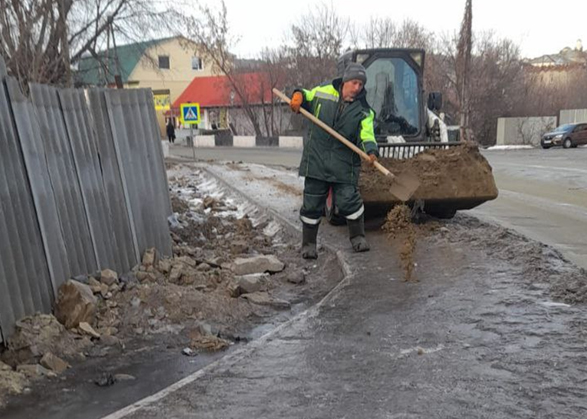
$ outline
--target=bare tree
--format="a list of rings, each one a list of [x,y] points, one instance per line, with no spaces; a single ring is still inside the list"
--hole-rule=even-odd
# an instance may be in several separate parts
[[[264,92],[271,91],[274,87],[284,91],[288,82],[290,61],[285,48],[279,48],[277,49],[265,49],[261,54],[261,63],[259,69],[263,75],[261,85],[259,91],[259,98],[262,104],[263,118],[266,133],[270,136],[275,136],[280,134],[284,127],[283,114],[284,106],[278,98],[273,97],[267,104]]]
[[[468,119],[470,132],[474,133],[475,140],[484,145],[494,144],[496,133],[496,118],[504,116],[512,116],[524,96],[523,67],[520,57],[519,47],[508,39],[497,39],[493,33],[486,32],[474,35],[474,46],[471,56],[468,101],[469,114]],[[462,101],[459,95],[459,80],[457,76],[458,64],[458,36],[446,34],[440,37],[433,53],[429,54],[427,59],[426,90],[431,91],[441,91],[444,95],[444,111],[449,117],[449,123],[460,123]]]
[[[24,83],[28,81],[63,80],[69,76],[69,60],[67,44],[67,30],[66,21],[72,6],[72,0],[26,0],[22,1],[0,0],[0,25],[1,29],[0,46],[0,53],[6,61],[8,71]]]
[[[115,44],[115,37],[120,42],[133,42],[137,40],[143,40],[156,30],[160,33],[166,30],[170,18],[169,9],[161,2],[157,8],[148,0],[0,0],[0,53],[6,61],[9,73],[17,77],[24,87],[29,81],[70,86],[73,81],[71,68],[86,54],[91,54],[100,59],[105,59],[97,53]]]
[[[415,48],[428,49],[430,46],[430,39],[433,38],[431,33],[418,23],[408,19],[398,24],[388,17],[372,17],[367,25],[363,28],[362,35],[362,43],[365,48]]]
[[[366,48],[389,48],[393,46],[397,35],[397,25],[390,17],[371,17],[370,21],[363,29],[363,43]]]
[[[248,72],[240,70],[235,66],[235,57],[230,52],[239,39],[231,33],[228,21],[228,15],[226,6],[223,0],[218,9],[212,9],[207,5],[198,4],[199,12],[198,18],[190,16],[183,18],[184,29],[188,35],[209,58],[212,62],[217,72],[225,76],[228,84],[235,96],[235,104],[240,105],[250,122],[256,135],[261,137],[262,133],[259,117],[251,103],[252,98],[250,91],[252,86],[248,86],[244,74]]]
[[[292,62],[293,76],[296,85],[308,87],[332,79],[336,72],[336,65],[337,59],[343,51],[347,43],[351,41],[350,24],[349,20],[340,16],[337,12],[333,4],[321,3],[299,19],[298,23],[291,26],[290,31],[291,42],[288,49]]]
[[[520,100],[516,103],[515,112],[520,116],[540,116],[544,115],[557,116],[561,110],[568,109],[587,108],[587,73],[585,65],[577,64],[553,67],[535,67],[527,63],[523,68],[523,83],[524,89],[520,95]]]

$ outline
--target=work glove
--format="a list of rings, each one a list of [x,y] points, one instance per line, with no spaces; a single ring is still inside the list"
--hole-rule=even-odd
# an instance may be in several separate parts
[[[369,160],[367,161],[370,166],[374,165],[374,164],[378,159],[376,154],[374,153],[370,153],[372,154],[368,154]]]
[[[296,113],[300,113],[300,108],[303,102],[303,95],[301,92],[297,91],[295,92],[294,92],[291,98],[290,105],[291,110]]]

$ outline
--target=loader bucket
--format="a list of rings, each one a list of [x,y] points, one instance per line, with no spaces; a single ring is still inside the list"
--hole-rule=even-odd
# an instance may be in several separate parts
[[[475,145],[460,143],[419,143],[379,144],[380,163],[393,173],[399,175],[403,172],[408,171],[417,175],[421,184],[408,203],[408,205],[418,205],[425,212],[440,218],[450,218],[459,210],[471,209],[497,197],[498,193],[491,167]],[[383,216],[394,206],[401,202],[389,192],[390,181],[377,173],[365,164],[362,171],[369,172],[360,178],[359,186],[365,206],[367,216]]]

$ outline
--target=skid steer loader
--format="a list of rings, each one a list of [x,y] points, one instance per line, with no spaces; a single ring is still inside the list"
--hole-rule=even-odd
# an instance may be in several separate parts
[[[407,160],[426,150],[437,149],[443,150],[464,145],[458,141],[450,141],[447,126],[436,113],[442,107],[442,95],[438,93],[425,94],[423,83],[425,56],[425,51],[421,49],[364,49],[347,52],[338,59],[337,72],[341,77],[346,66],[351,62],[361,63],[367,70],[367,100],[376,113],[374,128],[381,159]],[[462,196],[457,193],[446,196],[428,196],[416,193],[409,205],[419,207],[429,214],[441,218],[452,218],[457,210],[470,209],[497,197],[497,188],[485,188],[489,191]],[[383,197],[373,194],[365,195],[361,189],[367,217],[383,215],[399,202],[390,195]],[[331,224],[338,225],[345,224],[345,219],[337,215],[336,198],[331,190],[328,196],[325,214],[327,219]],[[495,184],[489,168],[491,178],[489,183]]]

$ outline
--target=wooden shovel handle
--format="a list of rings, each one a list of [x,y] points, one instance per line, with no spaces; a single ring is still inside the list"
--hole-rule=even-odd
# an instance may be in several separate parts
[[[370,161],[369,156],[362,150],[348,140],[329,126],[304,109],[300,107],[300,113],[317,125],[358,154],[366,161]],[[273,87],[273,93],[282,100],[290,105],[291,100],[287,96],[277,89]],[[374,162],[375,167],[386,176],[395,177],[392,173],[378,162]]]

